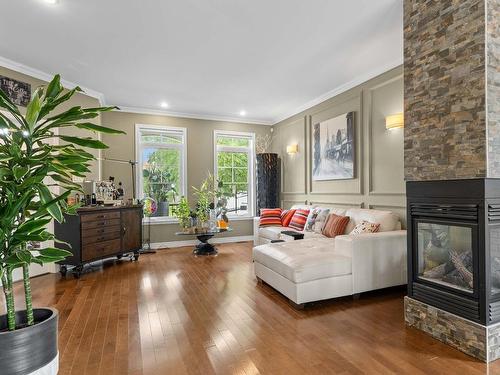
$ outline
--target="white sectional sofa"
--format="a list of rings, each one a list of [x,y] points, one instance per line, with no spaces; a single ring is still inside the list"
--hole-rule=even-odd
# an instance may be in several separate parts
[[[353,295],[372,290],[406,284],[406,231],[401,229],[401,224],[394,212],[354,208],[347,209],[330,207],[330,212],[351,217],[345,233],[350,233],[356,224],[363,220],[380,224],[379,232],[375,233],[356,235],[343,234],[334,238],[328,238],[319,233],[311,232],[304,232],[304,239],[295,241],[290,237],[281,235],[281,231],[291,229],[282,227],[273,227],[259,228],[257,217],[254,226],[254,242],[253,257],[256,277],[274,288],[283,294],[299,307],[303,307],[305,303],[349,295]],[[271,240],[282,239],[286,242],[271,243]]]

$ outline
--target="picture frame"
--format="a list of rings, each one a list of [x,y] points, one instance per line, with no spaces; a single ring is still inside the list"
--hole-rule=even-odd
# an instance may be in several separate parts
[[[351,179],[355,178],[355,156],[356,152],[355,135],[355,112],[352,111],[312,124],[311,129],[311,153],[312,167],[311,172],[313,181],[322,181]]]

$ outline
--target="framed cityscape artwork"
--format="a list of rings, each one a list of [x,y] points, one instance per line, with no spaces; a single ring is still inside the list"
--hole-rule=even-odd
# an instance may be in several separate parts
[[[313,181],[331,180],[350,179],[354,178],[355,137],[354,136],[354,112],[348,112],[333,118],[313,124],[312,129],[312,177]]]

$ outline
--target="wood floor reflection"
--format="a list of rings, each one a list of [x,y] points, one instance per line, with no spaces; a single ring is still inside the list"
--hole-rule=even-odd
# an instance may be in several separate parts
[[[344,298],[319,303],[302,311],[294,310],[281,295],[264,285],[258,285],[253,275],[251,259],[251,243],[220,244],[218,257],[194,258],[190,248],[166,249],[152,255],[143,255],[138,262],[110,261],[102,269],[83,275],[78,281],[69,276],[65,279],[57,275],[45,275],[32,280],[35,306],[55,306],[60,312],[59,331],[60,375],[75,374],[176,374],[390,374],[447,374],[456,373],[467,374],[500,373],[500,362],[487,366],[413,329],[406,328],[403,319],[403,291],[399,289],[363,294],[359,300]],[[22,290],[18,283],[17,292]]]

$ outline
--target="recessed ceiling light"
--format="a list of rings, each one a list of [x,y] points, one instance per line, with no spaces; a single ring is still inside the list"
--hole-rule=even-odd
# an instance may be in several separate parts
[[[59,0],[44,0],[45,3],[53,5],[57,4]]]
[[[168,108],[168,103],[166,102],[161,102],[160,106],[163,108]]]
[[[241,110],[239,113],[240,116],[246,116],[246,111],[245,110]]]

